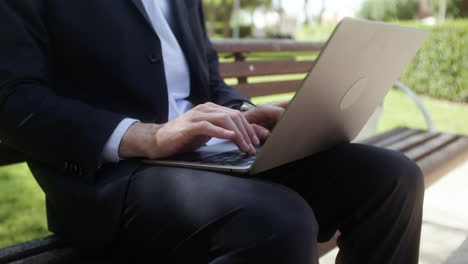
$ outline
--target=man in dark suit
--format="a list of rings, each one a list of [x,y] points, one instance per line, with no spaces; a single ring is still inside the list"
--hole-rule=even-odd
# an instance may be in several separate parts
[[[167,257],[174,263],[300,263],[317,263],[316,242],[329,240],[337,230],[341,230],[339,263],[417,263],[424,187],[421,173],[417,166],[399,153],[363,145],[344,144],[322,153],[266,172],[253,180],[217,173],[185,169],[142,165],[138,158],[159,158],[194,149],[204,144],[213,137],[232,139],[246,154],[255,152],[254,146],[267,137],[271,128],[267,124],[277,121],[286,104],[258,106],[242,113],[234,109],[249,105],[249,100],[224,83],[218,72],[218,58],[205,32],[201,2],[197,0],[104,0],[82,1],[42,0],[0,0],[0,138],[2,143],[25,156],[35,177],[46,194],[49,228],[83,248],[121,248],[125,254],[155,261]]]

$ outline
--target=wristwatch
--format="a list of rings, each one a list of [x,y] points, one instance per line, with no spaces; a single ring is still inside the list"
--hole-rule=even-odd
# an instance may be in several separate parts
[[[252,104],[248,102],[243,102],[243,103],[239,105],[236,107],[235,108],[240,111],[243,112],[245,112],[250,110],[256,107]]]

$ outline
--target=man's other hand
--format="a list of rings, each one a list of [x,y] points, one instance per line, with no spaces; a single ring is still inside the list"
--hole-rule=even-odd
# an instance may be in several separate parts
[[[194,150],[202,146],[212,137],[233,140],[242,152],[253,154],[256,152],[254,145],[259,145],[260,141],[256,132],[260,129],[258,124],[251,125],[247,118],[249,117],[260,122],[266,122],[273,118],[279,118],[278,114],[276,110],[277,106],[266,105],[258,107],[258,109],[248,114],[244,115],[239,111],[228,108],[211,103],[206,103],[197,106],[175,119],[163,125],[136,123],[129,128],[123,137],[119,147],[119,155],[123,158],[143,157],[153,159],[164,158],[177,154]]]
[[[279,103],[260,105],[248,111],[244,112],[244,115],[248,121],[254,129],[259,139],[263,142],[269,136],[271,131],[284,112],[290,101],[284,101]]]

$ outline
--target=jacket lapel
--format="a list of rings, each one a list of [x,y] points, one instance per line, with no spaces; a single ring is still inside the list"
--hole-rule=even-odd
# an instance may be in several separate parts
[[[192,35],[188,26],[189,23],[188,18],[188,14],[185,5],[182,1],[175,0],[171,0],[171,9],[173,17],[173,21],[175,26],[175,30],[174,34],[175,34],[177,39],[183,50],[191,50],[194,43],[193,42]],[[187,52],[186,56],[191,54],[191,52]]]
[[[144,18],[153,31],[154,31],[154,29],[152,25],[152,23],[148,15],[142,2],[142,0],[131,0],[131,1],[137,9],[139,12]]]
[[[203,98],[209,98],[208,92],[206,86],[208,85],[208,81],[200,71],[203,71],[200,66],[200,58],[196,56],[198,53],[196,47],[195,49],[196,42],[192,35],[193,34],[189,26],[190,23],[188,10],[185,2],[181,0],[170,0],[171,10],[173,17],[174,27],[174,33],[186,57],[189,66],[192,85],[192,88],[195,86],[200,87],[197,89],[191,89],[191,93],[190,98],[193,99],[195,104],[201,103],[196,99]],[[148,26],[150,26],[153,32],[157,35],[153,27],[150,19],[141,0],[131,0],[139,12],[147,22]]]

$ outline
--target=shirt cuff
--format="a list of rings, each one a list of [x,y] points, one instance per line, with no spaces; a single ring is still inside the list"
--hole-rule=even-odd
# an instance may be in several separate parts
[[[122,139],[128,128],[136,122],[140,122],[139,120],[130,118],[124,118],[115,129],[105,145],[101,157],[101,164],[106,163],[118,163],[121,159],[118,152],[119,147]]]

